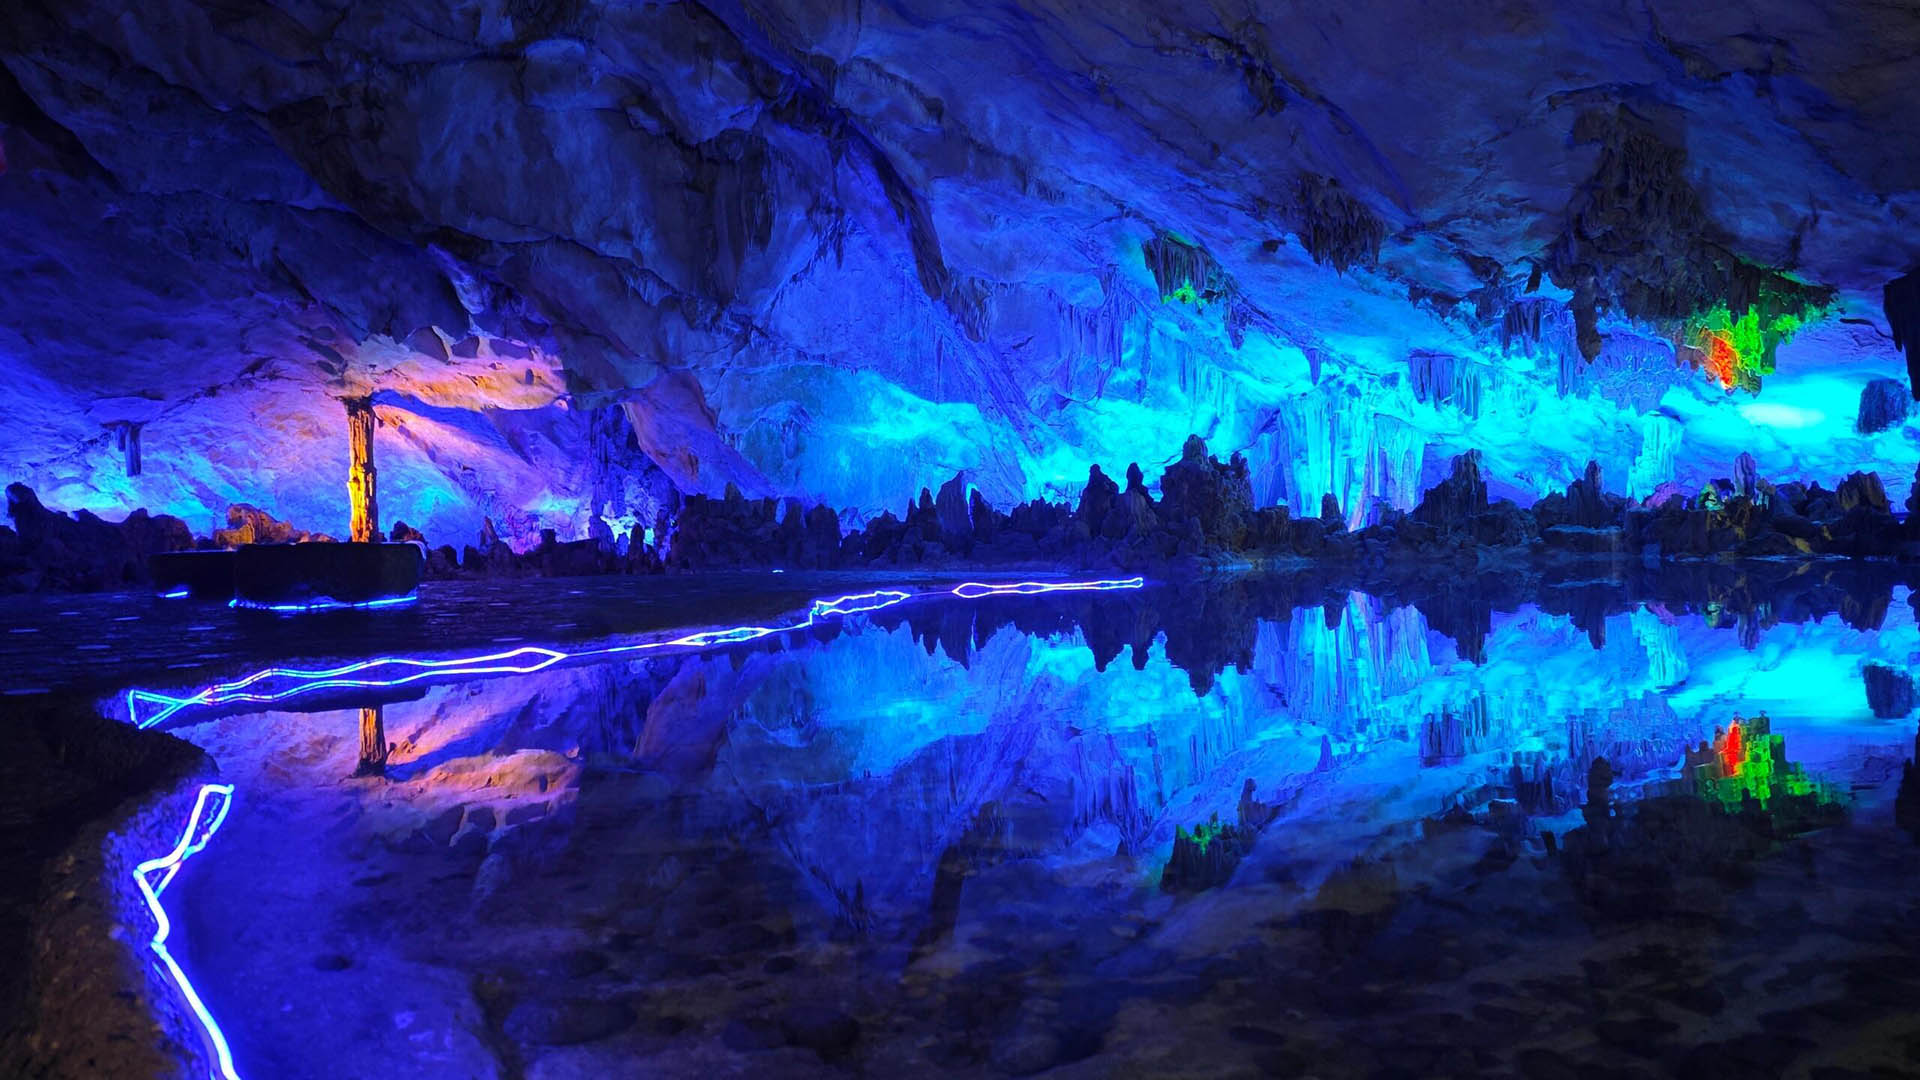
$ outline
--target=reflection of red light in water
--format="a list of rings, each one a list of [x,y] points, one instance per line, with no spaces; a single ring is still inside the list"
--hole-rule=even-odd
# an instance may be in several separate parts
[[[1725,767],[1725,774],[1730,777],[1739,775],[1739,769],[1744,760],[1742,729],[1740,723],[1733,723],[1723,737],[1719,750]]]
[[[1728,336],[1722,333],[1709,331],[1705,336],[1705,366],[1708,373],[1726,389],[1732,389],[1737,383],[1736,369],[1738,354]]]

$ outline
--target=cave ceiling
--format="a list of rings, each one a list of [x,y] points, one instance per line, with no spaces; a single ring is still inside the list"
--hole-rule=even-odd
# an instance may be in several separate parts
[[[683,489],[800,495],[871,514],[959,471],[998,501],[1068,490],[1092,461],[1166,463],[1190,432],[1251,458],[1268,499],[1400,500],[1452,452],[1477,447],[1512,495],[1538,494],[1598,458],[1617,487],[1711,475],[1743,448],[1777,471],[1879,466],[1902,486],[1920,454],[1904,425],[1871,437],[1851,433],[1860,385],[1906,371],[1882,293],[1920,259],[1920,7],[1898,2],[1190,4],[866,0],[835,3],[14,2],[0,12],[0,348],[14,376],[0,392],[0,466],[62,508],[174,510],[195,524],[241,500],[338,529],[346,436],[337,397],[376,394],[391,504],[462,541],[488,516],[517,529],[584,529],[608,483],[588,416],[613,407],[628,423],[618,448]],[[1714,309],[1791,313],[1795,331],[1733,390],[1717,384],[1699,333]],[[141,424],[151,465],[130,476],[109,444],[120,424]]]

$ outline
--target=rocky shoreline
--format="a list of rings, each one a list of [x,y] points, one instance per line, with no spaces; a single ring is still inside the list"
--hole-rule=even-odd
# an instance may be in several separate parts
[[[656,543],[620,541],[603,531],[589,540],[561,541],[550,528],[530,551],[515,552],[491,530],[463,550],[432,541],[403,522],[395,522],[389,539],[422,545],[428,578],[558,576],[738,570],[1046,569],[1167,572],[1305,561],[1359,568],[1587,557],[1640,560],[1861,558],[1920,561],[1920,532],[1912,512],[1920,495],[1908,496],[1904,520],[1896,514],[1877,472],[1853,472],[1830,491],[1816,482],[1771,484],[1744,454],[1733,472],[1691,496],[1668,484],[1643,501],[1607,492],[1598,465],[1590,461],[1581,479],[1525,508],[1507,499],[1490,500],[1477,452],[1463,454],[1411,512],[1379,507],[1366,527],[1350,531],[1344,509],[1327,496],[1317,516],[1296,516],[1287,506],[1255,507],[1247,462],[1237,454],[1222,463],[1193,435],[1152,494],[1138,465],[1128,466],[1124,486],[1092,465],[1077,505],[1034,500],[1003,511],[990,505],[957,474],[936,492],[924,488],[900,518],[889,511],[849,531],[832,508],[789,498],[746,499],[731,484],[723,497],[687,496],[655,522]],[[24,484],[7,487],[12,529],[0,525],[0,591],[92,591],[145,584],[150,554],[253,544],[331,542],[242,503],[229,508],[229,528],[196,539],[181,519],[138,510],[117,524],[82,510],[70,515],[47,509]]]
[[[201,750],[169,734],[139,730],[100,716],[84,697],[11,698],[8,762],[0,767],[6,794],[0,805],[1,886],[0,987],[0,1075],[43,1080],[79,1080],[101,1076],[178,1077],[211,1075],[204,1037],[174,988],[143,949],[154,929],[132,878],[133,867],[172,848],[212,764]]]

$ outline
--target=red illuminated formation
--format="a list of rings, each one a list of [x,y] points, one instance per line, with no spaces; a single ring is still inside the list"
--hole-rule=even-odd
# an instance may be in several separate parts
[[[1737,371],[1738,354],[1731,340],[1725,333],[1709,332],[1705,336],[1705,369],[1725,389],[1732,390],[1738,381]]]

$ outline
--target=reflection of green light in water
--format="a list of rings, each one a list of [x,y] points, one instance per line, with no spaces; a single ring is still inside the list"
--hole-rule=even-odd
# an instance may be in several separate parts
[[[1736,811],[1750,798],[1764,809],[1775,797],[1812,797],[1821,805],[1837,802],[1839,798],[1830,785],[1809,778],[1800,764],[1787,760],[1784,736],[1760,730],[1747,735],[1737,723],[1715,743],[1710,760],[1691,767],[1701,796],[1718,802],[1727,810]]]
[[[1196,847],[1199,854],[1204,856],[1210,843],[1222,836],[1224,827],[1220,824],[1217,813],[1210,817],[1208,822],[1196,825],[1190,834],[1183,827],[1176,825],[1176,845],[1181,837],[1189,839]]]

